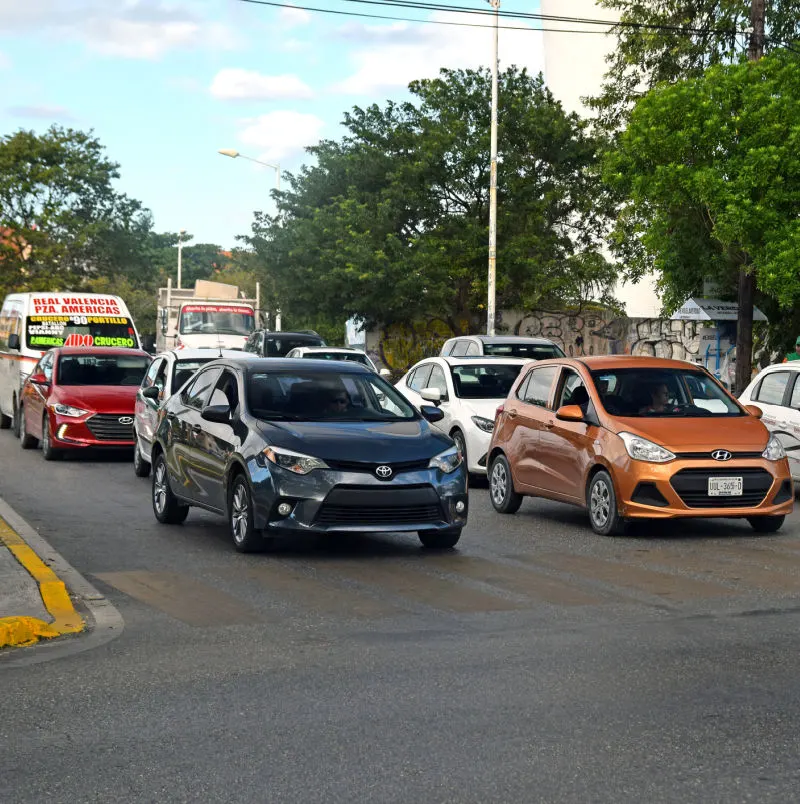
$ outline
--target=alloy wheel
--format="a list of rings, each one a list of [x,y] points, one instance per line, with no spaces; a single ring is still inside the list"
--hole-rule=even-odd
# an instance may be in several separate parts
[[[242,544],[246,540],[249,522],[249,501],[245,490],[242,485],[238,485],[234,492],[231,509],[231,524],[234,541],[238,544]]]
[[[508,479],[505,467],[500,461],[496,461],[493,467],[490,482],[490,490],[493,501],[498,506],[502,504],[506,497],[508,484]]]
[[[599,527],[604,527],[608,521],[610,514],[610,501],[611,497],[610,490],[605,480],[601,478],[596,481],[592,487],[590,502],[590,514],[594,523]]]
[[[154,502],[156,509],[159,514],[163,514],[166,508],[167,494],[166,464],[161,460],[157,465],[154,477],[153,490]]]

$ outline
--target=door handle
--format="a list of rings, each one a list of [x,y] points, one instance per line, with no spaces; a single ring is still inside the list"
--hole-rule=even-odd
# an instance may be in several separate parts
[[[518,414],[518,413],[515,409],[511,409],[507,411],[507,415],[511,418],[515,418]]]
[[[166,418],[170,420],[174,420],[176,418],[176,414],[173,412],[169,412],[166,414]]]
[[[555,427],[555,423],[553,420],[549,420],[544,422],[544,427],[547,429],[551,429]]]
[[[200,425],[196,424],[192,426],[192,431],[195,433],[201,433],[203,429]]]

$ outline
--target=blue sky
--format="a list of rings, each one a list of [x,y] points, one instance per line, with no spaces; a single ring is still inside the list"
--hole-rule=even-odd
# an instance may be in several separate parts
[[[198,242],[215,242],[230,249],[237,235],[249,232],[254,209],[272,210],[269,192],[274,186],[274,171],[217,154],[219,148],[233,148],[249,156],[280,163],[282,170],[295,171],[308,157],[302,150],[322,138],[339,138],[342,113],[353,106],[404,98],[409,80],[435,75],[440,67],[476,67],[490,63],[490,29],[418,24],[305,12],[296,8],[274,8],[231,0],[0,0],[0,132],[7,134],[20,128],[43,130],[54,122],[95,132],[121,170],[120,188],[152,210],[157,231],[189,230]],[[500,31],[501,67],[514,63],[537,72],[543,68],[541,33],[526,31]],[[308,6],[426,19],[426,13],[336,0],[308,0]],[[539,3],[503,0],[503,10],[537,12]],[[475,22],[472,16],[436,13],[431,18]],[[486,3],[466,0],[458,4],[484,10]]]

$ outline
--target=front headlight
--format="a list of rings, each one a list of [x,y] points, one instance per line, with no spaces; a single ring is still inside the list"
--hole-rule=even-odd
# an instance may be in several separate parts
[[[52,408],[55,413],[62,416],[71,417],[80,417],[88,413],[89,411],[64,404],[58,403],[52,406]]]
[[[494,421],[480,416],[476,415],[471,417],[472,422],[481,430],[488,433],[492,433],[494,426]]]
[[[456,447],[451,447],[430,459],[429,468],[437,468],[446,473],[452,473],[462,463],[462,457]]]
[[[769,439],[769,440],[762,454],[765,459],[773,461],[777,461],[786,457],[786,451],[781,441],[773,434]]]
[[[622,440],[630,457],[635,460],[656,463],[665,463],[672,460],[676,457],[673,453],[663,447],[652,442],[646,439],[628,432],[623,432],[618,434]]]
[[[325,469],[329,468],[325,462],[315,457],[299,453],[295,453],[287,450],[275,447],[268,447],[263,452],[264,457],[275,465],[299,475],[304,475],[316,469]]]

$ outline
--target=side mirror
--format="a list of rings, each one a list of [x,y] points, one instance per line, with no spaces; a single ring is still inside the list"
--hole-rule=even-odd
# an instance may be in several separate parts
[[[157,401],[160,397],[161,389],[155,385],[151,385],[141,390],[141,396],[146,399]]]
[[[744,407],[749,413],[758,419],[761,419],[763,415],[763,410],[755,405],[749,404]]]
[[[20,337],[17,333],[13,333],[8,336],[8,348],[11,350],[19,351],[21,347]]]
[[[44,373],[38,372],[29,376],[29,380],[32,384],[39,385],[49,385],[50,382]]]
[[[582,422],[586,419],[581,409],[578,405],[566,405],[559,408],[556,413],[556,418],[563,421]]]
[[[440,390],[435,388],[424,388],[419,393],[424,400],[432,402],[436,405],[440,404],[442,400],[442,395]]]
[[[214,405],[205,407],[201,413],[201,418],[207,421],[217,423],[226,424],[230,422],[231,412],[229,405]]]
[[[420,412],[425,419],[431,423],[435,423],[441,421],[444,417],[444,413],[437,407],[426,405],[420,406]]]
[[[379,375],[382,377],[387,379],[391,377],[391,373],[389,369],[385,368],[381,368],[379,371]]]

